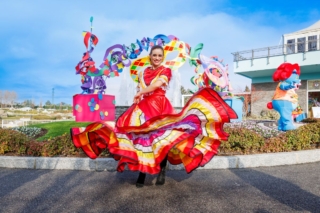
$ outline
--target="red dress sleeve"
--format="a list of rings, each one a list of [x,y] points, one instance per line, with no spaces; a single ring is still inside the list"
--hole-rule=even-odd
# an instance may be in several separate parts
[[[170,68],[166,68],[160,73],[159,78],[168,85],[171,79],[172,75],[171,69]]]

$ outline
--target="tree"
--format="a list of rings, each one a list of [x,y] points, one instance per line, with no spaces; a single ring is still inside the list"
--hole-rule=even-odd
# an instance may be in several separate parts
[[[8,103],[9,103],[10,99],[10,92],[6,90],[4,91],[3,100],[5,101],[3,101],[5,105],[5,108]]]
[[[15,91],[11,91],[10,93],[9,91],[9,103],[11,106],[12,108],[17,99],[17,93]]]
[[[189,89],[185,89],[182,85],[181,88],[181,95],[183,95],[192,94]]]
[[[248,86],[246,85],[244,92],[250,92],[250,90]]]
[[[50,104],[52,103],[48,100],[49,101],[46,101],[45,105],[48,106],[52,105]]]
[[[23,103],[24,106],[28,107],[32,107],[32,100],[25,100]]]

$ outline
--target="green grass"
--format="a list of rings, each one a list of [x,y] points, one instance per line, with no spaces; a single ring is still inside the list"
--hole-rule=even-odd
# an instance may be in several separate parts
[[[70,128],[75,127],[84,127],[91,123],[89,122],[84,122],[66,121],[63,121],[59,122],[55,122],[42,124],[38,124],[28,125],[31,127],[36,127],[43,128],[48,130],[47,134],[37,139],[38,141],[42,141],[50,138],[62,135],[65,133],[68,133],[69,135],[70,129]]]

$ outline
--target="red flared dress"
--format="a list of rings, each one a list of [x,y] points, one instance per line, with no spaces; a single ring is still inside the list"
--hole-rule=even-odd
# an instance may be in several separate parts
[[[92,123],[85,128],[71,128],[72,140],[76,147],[82,148],[85,153],[92,159],[96,159],[104,149],[108,149],[114,158],[119,161],[117,170],[122,172],[127,164],[130,170],[152,174],[156,174],[160,172],[160,163],[168,154],[168,161],[175,165],[183,163],[187,173],[189,173],[200,166],[204,166],[216,154],[222,140],[227,140],[228,134],[223,131],[223,124],[237,118],[236,114],[212,88],[205,88],[195,93],[179,113],[175,113],[173,108],[169,101],[165,96],[166,88],[171,78],[171,70],[162,66],[155,70],[148,68],[139,74],[139,87],[143,89],[159,79],[165,85],[148,94],[144,94],[143,98],[138,104],[134,104],[124,113],[117,119],[115,127],[111,127],[107,123],[101,122]]]

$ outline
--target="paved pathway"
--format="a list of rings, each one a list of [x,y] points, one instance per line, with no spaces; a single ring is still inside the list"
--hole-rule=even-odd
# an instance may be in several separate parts
[[[58,170],[35,170],[0,168],[0,212],[81,212],[214,212],[253,212],[257,213],[278,212],[320,212],[320,162],[307,164],[247,169],[205,170],[197,170],[188,175],[183,171],[168,171],[167,183],[163,186],[155,186],[155,176],[147,176],[145,188],[137,189],[134,184],[138,174],[127,170],[123,173],[109,172]]]

